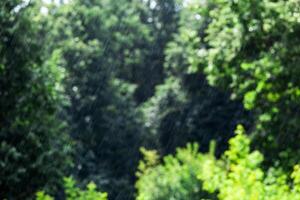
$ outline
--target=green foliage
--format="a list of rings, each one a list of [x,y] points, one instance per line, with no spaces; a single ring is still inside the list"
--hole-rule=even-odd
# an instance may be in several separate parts
[[[229,150],[225,152],[225,153],[222,159],[218,160],[212,157],[204,161],[202,165],[202,169],[198,176],[203,182],[203,188],[206,190],[211,192],[218,191],[218,195],[219,199],[255,199],[259,198],[264,199],[262,194],[261,193],[264,184],[263,181],[263,172],[259,165],[263,159],[262,155],[258,151],[250,152],[250,140],[244,134],[243,126],[238,126],[236,133],[237,135],[229,141]]]
[[[43,188],[49,191],[54,191],[60,181],[60,177],[64,174],[71,163],[69,155],[72,144],[69,139],[66,130],[66,124],[64,120],[59,118],[62,105],[67,102],[64,93],[64,87],[61,82],[64,74],[59,62],[60,54],[54,51],[49,60],[44,54],[43,42],[38,39],[38,23],[34,6],[31,2],[14,0],[5,0],[0,2],[0,86],[0,181],[0,199],[26,199],[31,197],[37,189]]]
[[[37,192],[36,197],[37,195],[36,200],[52,200],[54,199],[50,196],[41,191],[42,192]]]
[[[251,114],[244,109],[241,101],[232,101],[229,93],[208,85],[206,78],[202,73],[188,70],[189,66],[194,65],[192,62],[199,62],[197,56],[199,53],[197,48],[199,44],[205,47],[205,43],[197,35],[202,35],[206,26],[207,19],[203,18],[199,18],[202,11],[201,5],[195,6],[186,2],[182,2],[179,6],[180,10],[179,28],[178,33],[173,33],[173,40],[168,43],[165,49],[165,58],[164,69],[167,75],[163,83],[157,86],[154,95],[146,102],[142,105],[142,109],[145,116],[145,123],[151,134],[148,140],[152,140],[152,144],[156,144],[163,155],[175,152],[175,148],[185,146],[187,142],[197,142],[201,143],[201,151],[207,151],[210,140],[215,139],[218,144],[217,154],[221,154],[227,147],[227,141],[232,135],[233,130],[238,123],[244,123],[248,129],[252,122]]]
[[[144,133],[141,114],[137,109],[133,98],[136,86],[126,81],[130,79],[131,71],[141,64],[144,54],[141,45],[149,41],[147,28],[140,20],[139,16],[140,2],[123,0],[118,2],[106,1],[95,1],[91,2],[78,0],[64,5],[57,6],[49,9],[52,15],[44,18],[47,30],[51,30],[47,38],[48,41],[58,41],[48,50],[51,52],[60,51],[62,55],[62,63],[68,74],[64,80],[68,96],[71,103],[65,111],[69,117],[69,122],[72,136],[77,143],[75,155],[75,166],[72,173],[83,185],[91,181],[107,191],[111,199],[132,199],[134,191],[134,174],[139,160],[139,151]]]
[[[291,166],[298,156],[299,145],[297,141],[299,137],[299,84],[298,56],[299,52],[299,32],[300,28],[299,17],[299,4],[293,0],[283,1],[261,0],[232,1],[216,0],[203,3],[190,1],[187,11],[191,13],[194,7],[199,19],[194,19],[193,23],[200,21],[199,27],[189,28],[181,27],[185,32],[186,39],[191,35],[188,43],[194,48],[186,52],[189,62],[188,72],[201,71],[205,73],[210,84],[217,86],[226,90],[231,90],[231,98],[242,100],[246,109],[253,110],[256,120],[256,125],[254,143],[266,156],[266,163],[278,162],[286,166]],[[202,29],[204,34],[193,34],[195,29]],[[295,155],[295,160],[290,159],[291,155]]]
[[[163,155],[175,152],[175,148],[185,146],[187,142],[197,142],[201,143],[201,151],[207,151],[209,146],[210,140],[215,139],[218,144],[217,154],[223,153],[227,146],[227,141],[233,134],[219,134],[226,130],[231,133],[238,122],[243,122],[250,125],[251,119],[249,113],[245,112],[241,103],[230,100],[228,95],[209,86],[201,75],[196,75],[188,75],[181,77],[177,77],[171,76],[165,80],[164,84],[157,86],[155,96],[151,97],[147,102],[143,104],[142,110],[145,116],[145,124],[150,133],[148,141],[152,141],[151,144],[155,144]]]
[[[239,125],[236,130],[236,136],[229,140],[229,148],[220,159],[215,158],[213,148],[208,154],[199,153],[197,144],[189,145],[184,149],[178,149],[176,155],[172,156],[166,156],[161,164],[158,164],[157,159],[154,152],[143,151],[145,155],[145,161],[140,161],[139,174],[139,179],[136,184],[138,191],[138,195],[137,199],[141,200],[162,199],[206,199],[237,200],[241,199],[250,200],[259,200],[300,199],[299,165],[295,165],[294,169],[290,176],[279,168],[270,167],[267,171],[260,167],[263,160],[263,155],[258,151],[251,151],[250,146],[250,138],[246,135],[243,127]]]
[[[79,182],[78,188],[72,178],[65,179],[65,198],[71,200],[75,199],[124,200],[135,198],[134,185],[136,178],[137,200],[196,199],[204,198],[229,200],[242,199],[257,200],[300,199],[300,166],[294,166],[300,154],[300,78],[299,61],[300,45],[300,5],[298,0],[212,0],[208,1],[186,0],[72,0],[67,1],[17,0],[1,0],[0,8],[0,199],[32,199],[35,191],[44,190],[36,195],[38,200],[50,200],[64,198],[59,193],[62,175],[71,173]],[[243,128],[238,126],[235,137],[231,139],[235,126],[240,123],[251,130],[251,136],[247,137]],[[156,149],[151,151],[141,148],[144,159],[138,164],[141,155],[138,149],[142,146]],[[199,142],[200,146],[193,144],[184,149],[174,150],[189,142]],[[106,191],[108,195],[96,191],[96,185]],[[70,156],[74,144],[73,161]],[[79,189],[87,184],[87,190]],[[210,153],[204,154],[209,148],[211,142]],[[172,154],[161,159],[160,156]],[[251,151],[253,147],[259,151]],[[294,165],[293,173],[289,173]]]
[[[162,165],[158,163],[158,157],[155,151],[148,151],[142,148],[142,152],[144,155],[144,160],[139,163],[139,170],[137,174],[139,178],[136,184],[136,187],[138,191],[137,200],[162,200],[169,199],[184,200],[186,199],[197,200],[214,196],[202,190],[202,183],[197,179],[202,161],[206,156],[198,153],[198,147],[197,143],[192,145],[188,145],[186,149],[178,149],[175,156],[168,156],[164,157]]]
[[[176,112],[177,108],[182,106],[186,100],[186,95],[182,88],[181,84],[178,79],[174,77],[170,77],[165,80],[164,84],[158,85],[156,88],[155,95],[152,97],[141,106],[141,109],[144,114],[145,120],[144,118],[146,128],[149,130],[148,141],[147,143],[149,143],[157,147],[161,146],[159,139],[160,134],[158,133],[160,129],[160,125],[163,119],[170,113]]]
[[[229,141],[229,150],[225,152],[224,156],[218,160],[214,157],[204,160],[198,177],[203,183],[203,189],[204,189],[210,192],[217,192],[219,200],[236,200],[240,199],[251,200],[255,200],[300,199],[299,170],[299,166],[295,165],[294,170],[288,178],[288,175],[279,169],[271,168],[266,172],[260,166],[263,160],[263,157],[261,153],[257,151],[250,151],[250,140],[244,133],[243,127],[238,126],[236,133],[237,135]]]
[[[140,103],[144,102],[154,95],[155,91],[155,85],[162,84],[166,76],[165,77],[164,63],[166,58],[166,54],[164,53],[167,43],[172,40],[173,34],[177,33],[180,11],[180,1],[176,0],[143,0],[144,8],[141,14],[141,19],[143,23],[147,25],[151,38],[151,42],[146,42],[143,44],[147,50],[144,53],[144,58],[142,63],[133,71],[134,81],[138,86],[135,95],[137,102]]]
[[[105,193],[100,192],[96,191],[96,186],[93,182],[89,183],[86,187],[86,190],[83,190],[77,187],[76,186],[76,182],[71,178],[64,178],[64,179],[65,199],[68,200],[107,200],[107,194]],[[54,199],[50,196],[41,191],[36,194],[36,200],[52,200]]]

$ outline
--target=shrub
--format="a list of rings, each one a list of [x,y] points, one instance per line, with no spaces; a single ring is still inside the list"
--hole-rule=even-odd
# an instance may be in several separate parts
[[[138,180],[136,185],[138,192],[137,200],[157,200],[172,199],[176,200],[193,199],[201,200],[200,199],[241,200],[300,200],[300,165],[295,165],[293,171],[290,175],[285,171],[280,168],[272,167],[265,171],[261,166],[263,159],[263,155],[258,151],[251,151],[250,144],[250,138],[246,135],[243,127],[240,124],[235,131],[236,135],[229,142],[229,149],[220,158],[216,158],[214,154],[214,148],[211,146],[210,152],[205,154],[199,153],[197,144],[190,144],[184,149],[178,149],[176,155],[170,155],[165,157],[159,165],[158,157],[154,151],[147,151],[142,149],[145,159],[140,162],[138,176]]]
[[[65,178],[64,181],[65,182],[64,186],[65,190],[66,200],[107,200],[107,194],[105,193],[100,192],[96,191],[96,185],[92,182],[87,185],[86,190],[83,190],[77,187],[76,186],[76,182],[71,178]],[[53,200],[54,198],[46,194],[44,194],[46,193],[42,191],[37,193],[37,196],[36,200]]]
[[[139,179],[136,184],[136,187],[138,191],[137,200],[164,200],[168,199],[173,200],[198,200],[203,198],[207,199],[208,198],[214,199],[214,195],[209,194],[202,190],[202,184],[197,178],[197,174],[199,174],[201,164],[207,155],[201,154],[198,153],[198,144],[189,144],[186,149],[177,149],[177,152],[175,156],[170,155],[163,158],[163,164],[159,164],[158,156],[155,151],[148,151],[142,148],[142,152],[144,155],[144,160],[140,162],[137,175]]]

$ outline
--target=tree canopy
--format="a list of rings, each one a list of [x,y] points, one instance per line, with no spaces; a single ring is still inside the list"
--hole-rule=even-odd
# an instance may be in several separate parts
[[[33,200],[93,199],[106,200],[154,200],[219,199],[224,200],[247,199],[255,200],[300,199],[299,183],[300,95],[299,45],[300,41],[300,4],[297,0],[119,0],[1,0],[0,5],[0,199]]]

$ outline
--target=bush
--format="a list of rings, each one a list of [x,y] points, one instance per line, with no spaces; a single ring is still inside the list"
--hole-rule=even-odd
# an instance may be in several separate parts
[[[96,185],[92,182],[87,185],[87,189],[85,190],[81,190],[80,188],[76,187],[76,182],[71,178],[66,178],[64,179],[65,185],[64,183],[65,190],[66,200],[107,200],[107,194],[105,193],[100,192],[96,191]],[[48,195],[41,191],[37,193],[37,196],[36,200],[53,200],[54,198]]]
[[[138,192],[137,200],[153,200],[174,199],[178,200],[185,199],[209,199],[232,200],[288,200],[292,199],[295,200],[300,199],[300,166],[296,164],[291,175],[280,169],[272,167],[265,171],[261,166],[263,155],[257,151],[251,151],[250,146],[250,138],[246,135],[243,127],[239,125],[235,131],[236,136],[229,141],[229,149],[219,159],[214,156],[214,148],[211,147],[210,153],[203,154],[198,152],[198,145],[194,144],[189,144],[186,149],[178,149],[176,155],[171,155],[164,158],[161,164],[158,163],[158,158],[154,151],[150,151],[142,150],[145,156],[145,160],[140,162],[138,175],[139,179],[136,185]]]
[[[198,153],[198,144],[190,145],[185,149],[178,149],[175,156],[166,156],[163,160],[163,164],[158,164],[158,154],[154,151],[148,151],[142,148],[142,152],[144,155],[144,161],[140,162],[137,175],[139,179],[136,184],[136,187],[138,191],[137,200],[164,200],[168,199],[177,200],[199,200],[205,198],[213,199],[214,195],[209,194],[202,190],[202,184],[197,178],[197,174],[199,174],[201,164],[207,155],[201,154]]]
[[[225,152],[222,159],[217,160],[216,158],[212,156],[204,161],[201,165],[202,167],[197,177],[203,182],[203,189],[210,192],[218,192],[218,198],[222,200],[275,200],[279,199],[283,200],[294,199],[300,199],[300,169],[299,165],[295,165],[294,170],[289,177],[286,172],[279,169],[271,168],[265,172],[260,166],[263,160],[263,155],[257,151],[250,151],[250,139],[245,134],[242,126],[238,126],[236,132],[236,136],[229,141],[229,150]]]

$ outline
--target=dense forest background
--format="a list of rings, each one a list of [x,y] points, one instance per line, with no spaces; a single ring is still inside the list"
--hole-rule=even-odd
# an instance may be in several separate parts
[[[56,199],[109,200],[196,200],[204,199],[239,200],[281,200],[300,199],[300,168],[297,164],[300,156],[300,2],[295,0],[46,0],[0,0],[0,199],[15,200],[33,199],[46,200]]]

